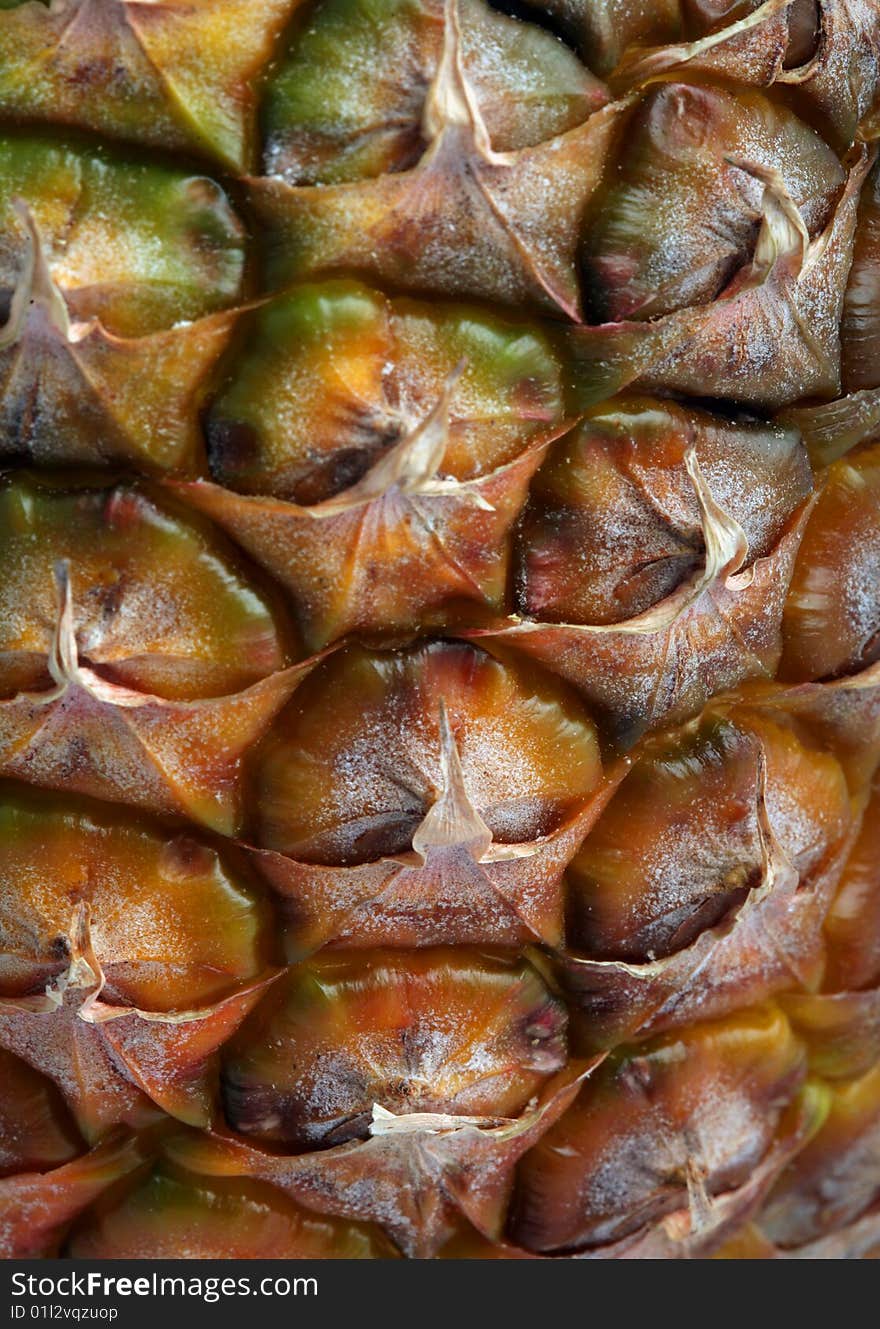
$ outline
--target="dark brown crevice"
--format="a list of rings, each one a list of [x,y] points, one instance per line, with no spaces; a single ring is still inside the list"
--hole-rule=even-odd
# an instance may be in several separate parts
[[[535,3],[528,3],[524,0],[487,0],[489,7],[507,16],[530,24],[548,31],[569,48],[578,53],[578,47],[570,32],[567,32],[564,22]]]

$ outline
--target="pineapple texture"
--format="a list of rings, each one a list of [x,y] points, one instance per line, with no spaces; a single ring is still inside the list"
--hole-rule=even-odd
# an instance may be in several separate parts
[[[864,0],[0,0],[0,1255],[61,1258],[858,1259],[880,1253],[880,5]]]

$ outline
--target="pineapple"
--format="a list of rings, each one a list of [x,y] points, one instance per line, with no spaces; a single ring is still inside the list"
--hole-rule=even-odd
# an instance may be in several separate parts
[[[855,1258],[880,1253],[880,7],[870,0],[158,0],[0,0],[0,1075],[0,1251],[9,1258]]]

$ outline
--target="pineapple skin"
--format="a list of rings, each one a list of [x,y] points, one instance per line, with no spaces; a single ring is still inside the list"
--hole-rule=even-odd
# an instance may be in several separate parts
[[[859,1259],[880,1254],[880,9],[874,0],[246,0],[0,0],[0,1077],[0,1253],[6,1258]]]

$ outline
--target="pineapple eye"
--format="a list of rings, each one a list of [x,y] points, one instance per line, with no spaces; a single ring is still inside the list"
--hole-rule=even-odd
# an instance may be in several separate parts
[[[74,626],[80,661],[111,680],[143,693],[180,700],[235,693],[287,664],[289,634],[275,597],[262,591],[246,573],[238,556],[206,522],[178,510],[167,499],[159,503],[143,485],[57,488],[50,482],[20,475],[0,489],[0,691],[4,695],[50,686],[49,661],[59,610],[55,570],[60,563],[70,567]]]
[[[465,306],[392,299],[353,281],[302,285],[257,310],[249,326],[245,349],[236,357],[229,382],[211,408],[206,427],[212,476],[220,483],[245,493],[269,494],[305,505],[317,504],[355,485],[395,444],[414,433],[435,408],[457,367],[464,366],[451,397],[447,445],[438,474],[465,482],[516,459],[536,434],[562,421],[563,409],[560,367],[549,338],[537,328]]]
[[[750,1177],[767,1154],[786,1106],[796,1098],[806,1076],[806,1052],[782,1015],[773,1008],[757,1008],[715,1023],[695,1025],[679,1037],[661,1039],[617,1052],[586,1082],[575,1104],[527,1155],[520,1166],[510,1232],[515,1242],[537,1252],[560,1252],[615,1242],[687,1207],[695,1189],[707,1207],[715,1194],[732,1189]]]
[[[516,582],[522,613],[545,622],[608,624],[636,617],[661,601],[696,572],[706,557],[697,496],[683,460],[688,447],[694,447],[702,473],[722,507],[740,524],[748,542],[748,563],[769,554],[812,489],[810,466],[796,432],[745,420],[739,423],[659,400],[621,398],[613,405],[594,409],[579,428],[556,444],[536,477],[520,531]]]
[[[0,221],[4,235],[0,247],[0,291],[10,292],[19,281],[26,239],[15,219],[12,202],[19,199],[28,207],[47,250],[51,277],[64,296],[72,319],[84,322],[98,319],[111,334],[135,338],[233,304],[241,293],[244,262],[244,231],[221,188],[209,179],[197,179],[166,166],[128,163],[115,152],[60,145],[25,135],[0,138]]]
[[[656,740],[637,763],[585,841],[570,868],[569,924],[571,944],[592,956],[643,962],[676,953],[694,942],[701,933],[731,919],[764,877],[764,851],[758,813],[759,798],[767,805],[772,829],[805,890],[838,851],[850,825],[849,797],[841,769],[833,757],[803,745],[792,731],[745,716],[738,721],[707,718],[681,736]]]
[[[518,1115],[546,1078],[565,1064],[565,1011],[529,965],[462,949],[364,953],[355,957],[321,958],[292,969],[229,1046],[223,1065],[223,1096],[228,1123],[242,1133],[297,1149],[324,1147],[367,1135],[374,1104],[397,1115],[428,1113],[486,1119],[486,1125]]]
[[[293,185],[341,183],[407,170],[418,162],[428,146],[423,125],[426,101],[441,59],[444,37],[444,0],[414,6],[405,0],[320,0],[296,34],[288,52],[269,83],[264,104],[264,174],[281,176]],[[608,98],[601,84],[558,41],[535,26],[514,22],[479,0],[460,0],[458,8],[464,70],[473,87],[495,150],[506,151],[534,144],[578,125]]]
[[[64,1245],[64,1256],[75,1259],[135,1259],[139,1258],[200,1259],[347,1259],[394,1258],[397,1252],[378,1230],[368,1225],[335,1220],[301,1209],[276,1189],[262,1183],[196,1175],[159,1161],[148,1176],[110,1194],[76,1225]]]
[[[673,741],[639,761],[570,866],[569,931],[573,946],[599,958],[645,961],[680,950],[736,909],[761,879],[761,855],[755,809],[755,761],[753,745],[731,725],[708,726],[679,744]]]
[[[582,252],[591,322],[646,320],[712,301],[751,259],[761,215],[763,185],[754,175],[731,162],[740,160],[775,171],[801,213],[811,235],[816,236],[827,223],[845,178],[837,157],[820,137],[786,108],[772,103],[758,92],[740,91],[735,97],[716,88],[662,83],[647,93],[629,125],[619,165],[600,198],[594,202]]]
[[[439,642],[383,655],[352,647],[332,656],[309,677],[262,746],[254,770],[254,828],[260,845],[314,863],[358,863],[408,851],[418,828],[442,791],[440,705],[446,705],[469,799],[495,839],[503,843],[531,841],[552,831],[573,806],[594,789],[601,775],[595,731],[584,710],[566,689],[519,666],[501,663],[468,645]]]
[[[5,997],[40,992],[68,969],[71,961],[59,958],[54,939],[71,933],[71,920],[82,907],[88,910],[90,939],[96,962],[106,979],[105,1000],[153,1011],[187,1010],[223,997],[262,971],[271,950],[266,905],[246,875],[230,866],[217,850],[201,844],[199,853],[182,846],[175,852],[173,834],[149,823],[107,813],[99,806],[68,804],[46,795],[5,792],[0,815],[0,898],[2,905],[0,988]],[[90,972],[91,987],[98,978]]]
[[[512,530],[549,441],[565,429],[563,375],[553,332],[475,307],[389,297],[350,280],[298,286],[254,311],[207,421],[208,459],[216,483],[179,484],[181,496],[214,520],[290,593],[307,648],[316,651],[355,632],[401,637],[441,621],[479,626],[505,609]]]
[[[367,160],[376,146],[371,132],[387,128],[382,102],[384,69],[393,86],[407,63],[376,63],[374,31],[382,28],[382,14],[399,8],[363,3],[369,37],[356,61],[368,85],[355,115],[353,151],[366,153],[364,163],[344,161],[352,128],[333,124],[329,144],[305,142],[306,172],[295,151],[289,174],[284,173],[283,154],[268,168],[275,173],[248,182],[248,199],[266,242],[266,280],[276,290],[293,280],[324,274],[370,274],[398,290],[523,304],[578,320],[580,305],[574,260],[585,208],[597,185],[626,105],[607,102],[606,92],[572,62],[572,54],[550,34],[486,9],[480,0],[433,0],[431,6],[405,7],[433,38],[437,53],[425,73],[426,89],[416,129],[426,148],[419,154],[405,113],[400,170],[382,155],[396,144],[379,144],[377,162]],[[323,117],[326,93],[321,59],[308,60],[322,84],[303,117]],[[492,32],[509,35],[514,49],[498,61]],[[561,84],[542,72],[543,59],[563,70]],[[473,41],[474,58],[469,61],[473,18],[487,26]],[[570,71],[581,85],[572,116]],[[308,86],[311,78],[296,75],[295,88]],[[318,10],[315,33],[330,7]],[[325,146],[332,164],[323,163]]]

